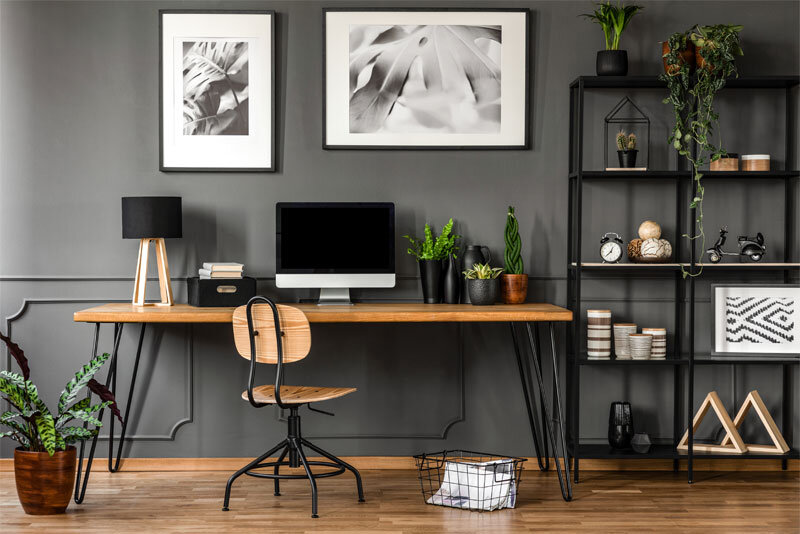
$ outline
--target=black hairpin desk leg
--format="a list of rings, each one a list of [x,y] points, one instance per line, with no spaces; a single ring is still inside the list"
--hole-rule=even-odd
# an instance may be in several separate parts
[[[140,331],[134,363],[122,425],[117,452],[116,459],[112,457],[114,438],[114,416],[110,417],[109,433],[108,464],[108,470],[113,473],[118,471],[122,455],[122,451],[126,434],[128,423],[130,418],[131,406],[141,353],[145,331],[146,323],[141,323]],[[114,387],[114,392],[116,392],[116,370],[115,368]]]
[[[524,398],[535,451],[540,470],[545,471],[549,469],[549,458],[546,451],[546,438],[542,440],[545,447],[544,461],[540,450],[535,414],[535,402],[531,397],[531,393],[532,387],[529,367],[525,365],[521,351],[514,323],[511,321],[510,326],[515,354]],[[540,401],[544,404],[543,392],[540,389]]]

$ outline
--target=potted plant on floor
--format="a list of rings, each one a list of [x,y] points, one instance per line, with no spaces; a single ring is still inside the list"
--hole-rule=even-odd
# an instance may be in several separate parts
[[[597,52],[596,67],[597,76],[623,76],[627,74],[628,66],[627,51],[619,50],[620,36],[635,14],[642,10],[642,6],[631,5],[627,6],[619,2],[615,5],[609,1],[602,3],[596,3],[594,13],[580,15],[591,20],[601,26],[605,39],[606,49]]]
[[[616,141],[619,164],[620,168],[635,168],[638,151],[636,148],[636,143],[637,139],[634,133],[627,134],[623,131],[620,131],[616,136]]]
[[[735,63],[736,57],[743,54],[739,41],[739,33],[743,27],[736,25],[716,25],[712,26],[696,26],[689,32],[674,34],[669,39],[670,47],[663,59],[670,69],[659,77],[667,84],[669,95],[663,102],[672,105],[675,123],[668,141],[690,164],[694,182],[694,193],[690,206],[695,212],[695,233],[682,235],[692,242],[699,239],[701,251],[706,250],[703,214],[704,190],[701,168],[725,156],[727,152],[713,141],[712,136],[718,125],[719,117],[714,108],[714,97],[725,85],[728,78],[738,75]],[[681,56],[680,44],[687,36],[696,49],[695,57],[702,58],[696,61],[697,69]],[[700,275],[704,269],[701,257],[698,272],[688,271],[681,265],[683,277]]]
[[[94,437],[102,425],[100,418],[92,415],[108,407],[118,419],[122,420],[113,395],[107,388],[92,378],[110,356],[106,353],[95,357],[78,371],[73,379],[69,381],[59,397],[57,412],[51,412],[39,396],[38,389],[30,380],[28,361],[20,347],[0,332],[0,337],[21,370],[21,375],[7,370],[0,371],[0,391],[13,409],[0,414],[1,437],[8,437],[20,443],[14,452],[14,470],[18,496],[25,513],[35,515],[57,514],[65,512],[71,498],[76,470],[76,450],[73,443]],[[92,405],[90,395],[80,400],[76,400],[85,386],[100,397],[101,403]],[[96,426],[92,430],[82,427],[85,423]],[[77,422],[82,426],[69,426]]]
[[[454,254],[457,248],[455,241],[461,237],[452,233],[454,223],[451,217],[439,236],[434,238],[433,231],[428,223],[425,224],[424,239],[420,240],[409,234],[402,236],[410,241],[410,246],[407,250],[408,254],[413,255],[417,260],[419,266],[422,285],[424,302],[429,304],[440,303],[442,299],[442,276],[443,260]]]
[[[524,266],[521,254],[521,239],[519,233],[519,226],[514,207],[509,205],[505,230],[505,250],[504,254],[505,270],[501,277],[501,293],[503,302],[507,304],[519,304],[525,302],[527,296],[528,282],[528,275],[524,273]]]
[[[494,304],[497,299],[498,287],[498,278],[503,272],[503,268],[493,268],[488,264],[474,264],[472,268],[463,272],[466,280],[470,300],[473,305],[489,305]]]

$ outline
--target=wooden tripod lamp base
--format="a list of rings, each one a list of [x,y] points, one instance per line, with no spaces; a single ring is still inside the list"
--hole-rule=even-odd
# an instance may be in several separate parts
[[[170,282],[170,276],[165,244],[164,238],[142,238],[140,241],[138,258],[132,302],[133,306],[144,306],[148,305],[165,306],[173,306],[173,295]],[[150,303],[145,302],[149,254],[151,242],[155,250],[157,261],[157,267],[160,291],[160,302]]]

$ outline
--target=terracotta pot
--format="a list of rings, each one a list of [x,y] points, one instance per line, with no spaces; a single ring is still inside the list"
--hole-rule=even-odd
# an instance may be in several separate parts
[[[35,515],[47,515],[64,513],[71,499],[76,472],[76,450],[75,446],[70,446],[64,451],[58,451],[52,457],[46,452],[32,452],[17,448],[14,453],[14,460],[15,478],[18,496],[21,504],[26,514]]]
[[[503,274],[501,277],[501,297],[503,302],[507,304],[520,304],[526,301],[528,286],[528,274]]]
[[[681,51],[678,64],[667,65],[667,57],[664,57],[670,50],[668,42],[662,42],[662,61],[665,73],[671,75],[675,75],[680,69],[680,65],[685,63],[689,65],[691,70],[694,68],[696,61],[696,55],[695,46],[691,41],[687,41],[685,50]]]

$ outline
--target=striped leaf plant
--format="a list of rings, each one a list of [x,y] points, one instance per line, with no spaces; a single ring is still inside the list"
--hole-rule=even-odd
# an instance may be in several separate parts
[[[30,371],[24,351],[8,337],[0,333],[0,337],[19,367],[20,374],[5,370],[0,371],[0,393],[12,409],[0,414],[0,438],[7,437],[18,442],[24,451],[46,452],[51,456],[57,451],[63,451],[72,443],[89,439],[95,436],[102,425],[100,418],[104,409],[108,408],[122,422],[121,416],[112,393],[103,385],[94,380],[93,376],[110,357],[108,353],[95,356],[88,364],[83,365],[66,385],[59,398],[56,412],[52,412],[40,397],[37,387],[30,379]],[[99,396],[101,402],[91,405],[91,395],[78,399],[84,387]]]

